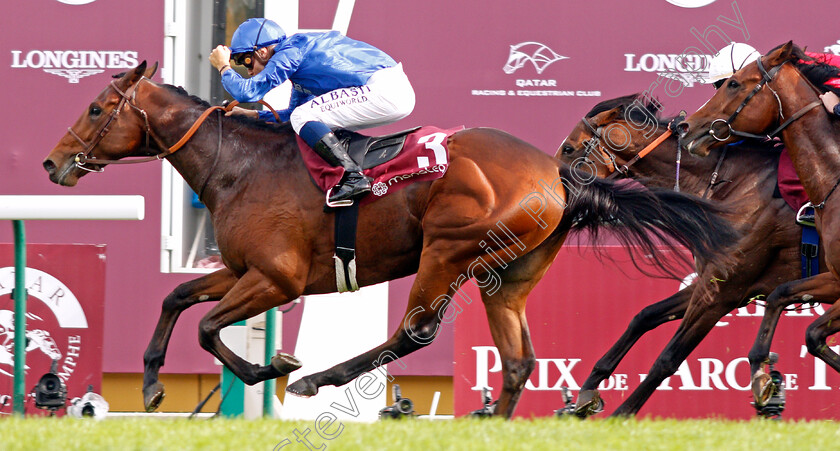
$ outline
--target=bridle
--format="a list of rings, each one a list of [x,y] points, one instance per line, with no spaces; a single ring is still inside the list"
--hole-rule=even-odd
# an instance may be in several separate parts
[[[603,137],[597,128],[592,125],[585,116],[582,121],[593,136],[585,145],[584,159],[591,162],[589,155],[594,150],[598,150],[600,153],[610,172],[609,178],[613,177],[617,172],[626,175],[626,166],[619,168],[616,161],[615,155],[602,147],[601,143],[605,142]],[[592,143],[593,139],[597,142]]]
[[[105,168],[91,168],[85,167],[85,164],[112,163],[116,162],[127,163],[132,163],[141,162],[137,160],[115,161],[93,158],[93,150],[108,133],[112,123],[119,115],[126,104],[133,108],[143,117],[146,129],[146,147],[149,148],[149,138],[151,131],[147,113],[142,109],[136,106],[134,103],[137,88],[142,80],[147,79],[143,77],[135,83],[124,92],[118,88],[114,80],[110,82],[111,87],[121,96],[119,103],[111,112],[104,124],[100,127],[91,141],[87,143],[70,127],[68,127],[69,134],[75,138],[83,147],[83,151],[76,154],[75,159],[75,166],[81,169],[92,172],[103,172]],[[148,161],[159,158],[156,156],[144,159],[143,161]]]
[[[147,114],[145,110],[136,105],[136,91],[141,81],[150,81],[147,77],[142,77],[124,92],[117,86],[113,79],[109,84],[121,97],[119,103],[111,112],[104,124],[99,128],[94,137],[88,144],[69,126],[68,131],[82,146],[84,150],[75,155],[75,167],[91,172],[104,172],[104,167],[90,168],[84,165],[91,164],[95,165],[106,164],[131,164],[159,160],[169,156],[185,145],[211,113],[215,111],[229,112],[240,102],[234,101],[224,106],[212,106],[206,109],[178,142],[167,148],[152,132]],[[119,115],[126,104],[140,114],[144,120],[145,130],[146,148],[149,148],[149,138],[153,137],[159,148],[167,149],[156,155],[125,160],[121,159],[116,160],[93,157],[93,151],[110,130],[110,125]],[[278,113],[264,100],[258,101],[270,109],[279,123],[280,121]],[[219,123],[221,135],[221,117]]]
[[[776,91],[771,88],[769,84],[784,64],[790,63],[787,61],[767,71],[764,67],[761,56],[756,61],[758,68],[762,75],[762,79],[731,116],[727,120],[717,119],[710,124],[709,134],[715,139],[719,141],[724,141],[732,135],[751,138],[770,139],[779,133],[792,123],[800,118],[813,109],[823,105],[820,99],[811,102],[798,111],[792,116],[779,125],[775,130],[768,134],[763,136],[734,130],[731,125],[735,118],[745,106],[750,99],[765,85],[769,88],[776,98],[779,105],[779,113],[780,119],[784,119],[781,101]],[[725,138],[718,137],[714,131],[715,123],[720,122],[725,124],[730,134]],[[840,180],[838,180],[826,195],[822,202],[813,205],[815,209],[820,210],[824,208],[827,200],[840,185]],[[815,93],[819,96],[819,90],[806,78],[807,83]]]
[[[772,89],[769,84],[788,61],[774,67],[767,71],[762,62],[762,57],[759,57],[756,62],[762,78],[728,119],[715,119],[709,126],[709,134],[717,141],[722,142],[730,139],[732,135],[741,137],[759,139],[771,139],[778,134],[788,126],[803,116],[811,110],[821,105],[821,101],[817,100],[810,103],[801,109],[789,118],[785,120],[782,110],[782,104],[779,96],[776,91]],[[765,85],[773,94],[778,102],[779,110],[779,119],[784,121],[773,131],[765,135],[759,135],[736,130],[732,128],[732,124],[738,115],[748,103]],[[717,124],[722,124],[727,128],[718,127],[728,133],[724,136],[718,136],[716,129]]]
[[[629,170],[633,165],[646,156],[674,133],[676,125],[686,116],[684,111],[669,123],[666,131],[661,134],[646,146],[624,165],[618,166],[614,155],[600,145],[604,138],[598,129],[585,117],[581,120],[592,134],[594,139],[598,139],[598,144],[592,145],[586,145],[586,150],[584,154],[585,161],[590,161],[589,156],[593,148],[597,148],[612,163],[607,167],[611,170],[606,179],[612,179],[621,175],[625,177],[630,177]],[[718,182],[720,169],[727,153],[727,148],[725,148],[719,157],[717,163],[702,197],[705,198],[710,194],[716,185],[725,181]],[[677,147],[675,182],[674,190],[679,192],[681,157],[680,146]]]

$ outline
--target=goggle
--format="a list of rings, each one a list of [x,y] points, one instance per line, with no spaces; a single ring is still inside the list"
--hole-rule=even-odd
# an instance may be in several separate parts
[[[248,69],[253,69],[254,57],[254,52],[246,52],[242,53],[239,53],[232,56],[233,61],[237,64],[245,67]],[[259,27],[258,32],[255,39],[255,43],[253,47],[254,51],[258,50],[258,45],[261,32],[267,20],[265,18]]]
[[[246,52],[244,53],[240,53],[232,55],[232,59],[236,64],[241,65],[249,69],[253,69],[254,59],[254,52]]]

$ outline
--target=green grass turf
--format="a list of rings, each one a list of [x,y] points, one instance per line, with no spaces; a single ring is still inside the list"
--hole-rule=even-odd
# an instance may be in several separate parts
[[[314,429],[314,422],[267,420],[200,419],[196,420],[176,419],[119,418],[101,421],[71,419],[29,418],[7,418],[0,421],[0,449],[7,450],[307,450],[307,446],[296,441],[295,430],[302,434],[308,427],[309,449],[336,450],[552,450],[556,449],[619,450],[820,450],[840,449],[840,423],[829,421],[777,421],[763,420],[741,421],[715,420],[587,420],[546,418],[515,421],[462,419],[451,421],[395,420],[367,424],[353,423],[333,424],[326,428],[326,433],[336,435],[332,440],[324,440]],[[277,447],[286,438],[291,444]]]

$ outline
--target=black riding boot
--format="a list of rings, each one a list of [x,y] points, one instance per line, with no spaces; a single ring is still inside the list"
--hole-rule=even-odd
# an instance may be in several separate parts
[[[344,206],[351,205],[354,199],[361,197],[371,191],[371,179],[363,175],[361,167],[351,159],[343,145],[331,131],[322,137],[316,144],[314,148],[315,152],[331,165],[345,168],[345,173],[338,185],[332,189],[327,204],[331,206]]]

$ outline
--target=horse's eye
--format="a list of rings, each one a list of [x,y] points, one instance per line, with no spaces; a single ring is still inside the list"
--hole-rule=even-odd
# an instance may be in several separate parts
[[[735,89],[739,88],[740,86],[740,84],[735,80],[730,80],[728,83],[728,88]]]
[[[101,108],[97,107],[99,106],[92,105],[89,110],[89,115],[93,118],[95,118],[99,116],[102,112]]]
[[[565,155],[570,155],[574,153],[575,152],[575,148],[570,145],[566,144],[562,146],[562,153]]]

